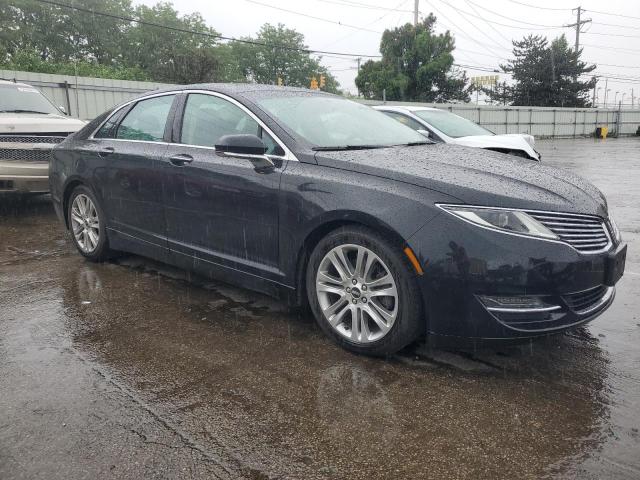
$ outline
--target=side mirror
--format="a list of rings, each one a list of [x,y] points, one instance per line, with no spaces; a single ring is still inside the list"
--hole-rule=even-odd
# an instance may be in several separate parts
[[[69,115],[65,108],[65,107],[60,105],[59,107],[58,105],[59,110],[65,115]]]
[[[218,155],[222,156],[247,159],[258,163],[257,167],[262,168],[275,166],[269,157],[265,155],[267,148],[263,142],[258,136],[250,134],[239,134],[237,135],[226,135],[221,137],[215,144],[215,150]]]
[[[431,138],[431,133],[427,130],[422,129],[418,129],[417,132],[421,134],[425,137],[427,138]]]

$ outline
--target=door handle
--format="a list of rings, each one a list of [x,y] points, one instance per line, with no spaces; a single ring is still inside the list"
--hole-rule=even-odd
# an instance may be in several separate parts
[[[191,155],[185,154],[179,154],[173,156],[169,158],[170,162],[175,166],[183,166],[192,162],[193,162],[193,158]]]
[[[103,149],[99,150],[98,155],[103,158],[108,156],[114,153],[114,151],[115,151],[113,147],[104,147]]]

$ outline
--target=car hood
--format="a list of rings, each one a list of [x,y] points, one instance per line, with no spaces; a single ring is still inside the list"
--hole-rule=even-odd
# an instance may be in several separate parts
[[[504,135],[484,135],[461,137],[452,139],[450,143],[472,147],[481,148],[501,148],[525,151],[528,155],[538,160],[538,155],[523,135],[519,134],[506,134]]]
[[[607,216],[606,200],[601,192],[586,180],[568,171],[518,157],[448,144],[434,144],[432,145],[409,146],[364,150],[317,152],[316,159],[319,165],[370,174],[416,185],[440,192],[462,203],[478,205],[568,212]],[[442,201],[452,201],[444,197]]]
[[[62,115],[50,114],[10,113],[0,113],[0,134],[19,134],[42,133],[69,133],[77,131],[85,125],[84,121]]]

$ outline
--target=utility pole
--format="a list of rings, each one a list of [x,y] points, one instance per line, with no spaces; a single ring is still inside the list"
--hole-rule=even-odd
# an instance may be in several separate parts
[[[598,78],[596,77],[594,85],[593,96],[592,105],[595,109],[596,105],[596,85],[597,87]]]
[[[414,27],[417,26],[418,22],[419,14],[419,0],[414,0]]]
[[[607,101],[608,93],[609,89],[607,88],[608,86],[608,78],[605,78],[605,87],[604,104],[604,108],[607,108]]]
[[[634,90],[632,87],[631,92],[631,109],[635,108],[634,107]]]
[[[581,16],[582,10],[581,5],[571,11],[577,11],[577,20],[575,23],[564,25],[566,27],[575,27],[576,31],[575,42],[575,50],[577,54],[579,47],[579,38],[580,32],[582,25],[583,25],[592,21],[593,20],[589,19],[581,20]]]

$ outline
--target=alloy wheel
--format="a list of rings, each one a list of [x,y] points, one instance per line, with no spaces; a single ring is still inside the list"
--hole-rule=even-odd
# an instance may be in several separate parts
[[[72,229],[76,242],[82,251],[86,253],[92,253],[98,246],[100,235],[100,223],[97,210],[92,200],[86,194],[78,194],[73,201],[71,211],[71,217]]]
[[[380,257],[371,250],[361,245],[345,244],[333,248],[323,257],[316,274],[316,294],[323,315],[333,329],[345,338],[354,343],[363,344],[377,341],[384,337],[392,328],[398,315],[398,294],[396,283],[390,270]]]

